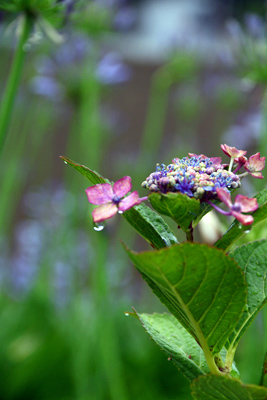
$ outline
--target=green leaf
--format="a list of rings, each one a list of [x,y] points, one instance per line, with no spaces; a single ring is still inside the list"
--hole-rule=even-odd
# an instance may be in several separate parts
[[[255,318],[262,307],[263,307],[267,300],[267,284],[266,280],[267,270],[267,240],[262,240],[249,243],[236,248],[230,255],[238,264],[243,270],[248,287],[247,292],[247,304],[243,313],[234,330],[226,344],[226,348],[230,347],[235,348],[238,342],[248,327]]]
[[[186,195],[181,193],[176,193],[170,192],[166,194],[158,193],[153,193],[149,195],[149,200],[153,208],[161,214],[171,217],[184,231],[187,231],[189,227],[192,220],[196,218],[199,212],[200,206],[199,200],[191,198]]]
[[[267,389],[263,387],[254,385],[245,385],[238,380],[229,378],[225,376],[205,375],[206,376],[201,376],[197,379],[191,384],[192,395],[195,400],[267,400]]]
[[[103,183],[110,183],[108,179],[103,178],[100,174],[95,171],[94,171],[83,165],[78,164],[74,161],[71,160],[66,157],[62,156],[59,157],[67,164],[71,166],[87,178],[93,185]]]
[[[222,249],[226,251],[234,242],[244,234],[245,230],[240,225],[239,221],[235,220],[230,226],[227,231],[222,238],[217,241],[214,245],[218,248]],[[263,220],[267,218],[267,189],[265,189],[259,193],[254,197],[258,200],[259,207],[253,214],[254,221],[253,226],[254,226]]]
[[[178,243],[177,239],[166,223],[159,215],[144,204],[141,204],[132,208],[122,214],[129,224],[146,240],[155,248],[158,249]],[[90,169],[71,160],[66,157],[61,156],[60,158],[66,163],[71,166],[83,175],[93,184],[106,183],[110,183],[109,180],[103,177],[97,172]]]
[[[139,205],[134,207],[123,213],[123,216],[132,227],[146,240],[156,249],[158,249],[176,244],[178,243],[177,239],[174,234],[169,227],[165,222],[159,215],[144,204]]]
[[[185,377],[190,381],[196,378],[200,375],[210,372],[207,364],[205,358],[203,351],[194,339],[187,331],[177,320],[175,317],[169,314],[140,314],[136,313],[146,331],[159,346],[163,349]]]
[[[246,301],[246,285],[242,271],[237,265],[235,261],[218,249],[195,243],[186,243],[177,245],[154,252],[136,253],[126,249],[129,256],[143,277],[161,301],[196,340],[202,348],[206,357],[211,353],[215,354],[220,352],[240,317]]]

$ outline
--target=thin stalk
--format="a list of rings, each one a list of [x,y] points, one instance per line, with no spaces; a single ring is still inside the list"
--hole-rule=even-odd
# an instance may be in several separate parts
[[[117,336],[115,323],[112,317],[112,310],[111,293],[108,275],[108,265],[107,261],[108,257],[108,241],[103,232],[97,232],[95,235],[95,241],[96,255],[97,255],[92,282],[92,290],[94,294],[94,302],[96,305],[98,312],[98,317],[96,321],[97,327],[97,334],[95,346],[99,348],[100,357],[99,362],[99,367],[105,371],[106,378],[109,388],[111,400],[127,400],[128,398],[123,379],[123,368],[120,356],[120,350]]]
[[[160,146],[161,140],[163,134],[167,111],[169,90],[170,86],[164,82],[164,75],[162,70],[158,70],[153,76],[151,82],[151,86],[149,103],[147,112],[147,116],[145,124],[144,131],[140,147],[139,161],[138,161],[137,165],[144,166],[144,159],[147,165],[148,162],[152,162]]]
[[[265,157],[267,154],[267,87],[265,87],[262,103],[262,111],[263,117],[261,133],[260,140],[260,151]]]
[[[22,72],[24,62],[25,54],[25,50],[24,46],[29,37],[32,25],[32,17],[28,14],[24,14],[22,22],[22,29],[17,49],[14,58],[6,87],[4,93],[0,109],[0,153],[2,150],[3,146],[6,136],[8,128],[17,91]]]

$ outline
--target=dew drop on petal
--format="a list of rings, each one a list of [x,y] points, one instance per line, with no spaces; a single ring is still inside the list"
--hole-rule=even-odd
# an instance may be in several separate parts
[[[246,234],[250,233],[252,226],[252,225],[248,226],[244,226],[243,228],[243,232]]]
[[[95,231],[101,231],[103,230],[105,226],[104,222],[100,222],[98,223],[94,223],[93,226]]]

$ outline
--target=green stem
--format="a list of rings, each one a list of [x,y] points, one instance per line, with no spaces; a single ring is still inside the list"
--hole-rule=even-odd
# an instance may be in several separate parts
[[[30,33],[32,25],[32,18],[29,14],[24,14],[22,22],[22,30],[19,41],[18,45],[12,65],[7,84],[6,85],[0,110],[0,152],[1,152],[7,132],[8,127],[14,103],[16,94],[18,87],[22,71],[25,55],[25,51],[24,47]]]
[[[192,222],[191,222],[189,227],[187,231],[186,230],[186,235],[187,241],[189,241],[193,242],[193,231]]]
[[[228,370],[230,373],[232,369],[233,360],[234,362],[234,357],[236,350],[236,346],[234,347],[230,346],[230,347],[227,352],[225,362],[225,366]]]

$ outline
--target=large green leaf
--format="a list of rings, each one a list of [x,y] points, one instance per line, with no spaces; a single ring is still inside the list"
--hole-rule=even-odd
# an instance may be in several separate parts
[[[192,381],[200,375],[210,372],[207,364],[205,358],[203,351],[196,341],[178,321],[175,317],[169,314],[159,314],[155,313],[151,315],[149,314],[137,314],[142,324],[147,332],[158,345],[167,353],[169,357],[188,380]]]
[[[156,249],[158,249],[178,243],[177,238],[163,219],[159,215],[144,204],[139,205],[134,207],[123,213],[123,217],[131,224],[134,229]]]
[[[229,256],[233,257],[238,264],[243,270],[248,287],[247,304],[238,323],[226,344],[227,348],[236,346],[242,335],[254,319],[267,300],[267,284],[266,280],[267,270],[267,240],[262,240],[249,243],[236,248]]]
[[[184,194],[178,192],[178,193],[170,192],[166,194],[158,193],[153,193],[149,195],[149,200],[154,209],[161,214],[171,217],[184,231],[187,231],[189,227],[191,222],[196,218],[199,212],[200,206],[199,200],[191,198]]]
[[[239,238],[243,235],[246,229],[242,229],[242,227],[236,219],[230,226],[227,231],[222,238],[218,240],[215,244],[216,247],[221,249],[226,250]],[[267,218],[267,189],[265,189],[259,193],[254,197],[258,200],[259,207],[253,214],[254,222],[253,224],[254,226],[263,220]]]
[[[206,376],[201,376],[192,383],[191,387],[193,398],[196,400],[267,400],[267,389],[263,387],[254,385],[245,385],[238,380],[229,378],[225,376],[205,375]]]
[[[108,179],[103,178],[100,174],[95,171],[92,170],[83,165],[81,165],[72,160],[69,159],[69,158],[62,156],[59,157],[67,164],[71,166],[87,178],[93,185],[103,183],[110,183]]]
[[[180,245],[176,245],[154,252],[135,253],[127,249],[128,254],[137,268],[154,292],[168,309],[193,336],[203,349],[206,357],[208,353],[219,353],[235,326],[242,313],[246,300],[246,285],[242,271],[237,265],[234,260],[219,250],[205,245],[188,242]]]
[[[166,223],[159,215],[144,204],[140,204],[140,205],[132,208],[122,214],[129,224],[146,240],[156,249],[158,249],[178,243],[177,239]],[[79,164],[65,157],[61,156],[60,158],[66,163],[71,166],[87,178],[91,184],[110,183],[108,179],[104,178],[97,172],[92,170],[85,166]]]

